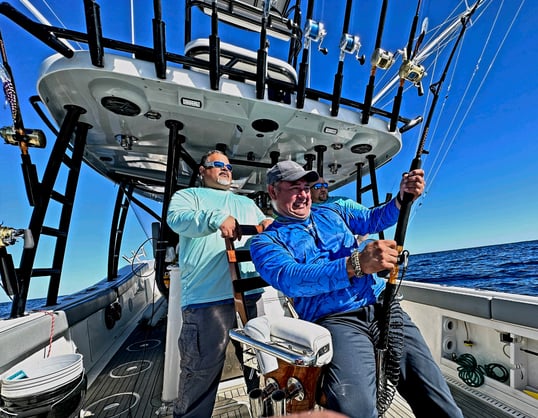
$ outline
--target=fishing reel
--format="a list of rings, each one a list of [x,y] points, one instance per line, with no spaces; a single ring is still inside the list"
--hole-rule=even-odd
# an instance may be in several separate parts
[[[327,34],[327,32],[323,23],[315,21],[309,18],[306,23],[304,30],[306,41],[319,42],[318,49],[323,55],[327,55],[329,49],[325,48],[322,48],[321,45],[324,39]]]
[[[426,74],[425,67],[420,64],[416,63],[413,59],[408,59],[408,57],[405,48],[402,52],[403,61],[400,67],[399,71],[399,75],[400,79],[404,79],[412,83],[418,88],[418,92],[419,96],[423,96],[424,92],[421,81]]]
[[[24,237],[24,248],[29,249],[34,247],[34,240],[30,229],[19,229],[3,226],[0,223],[0,285],[8,296],[11,297],[19,292],[19,286],[16,272],[11,254],[8,253],[6,247],[15,244],[18,238]]]
[[[30,229],[17,229],[0,225],[0,247],[4,247],[15,244],[18,238],[23,237],[24,243],[24,248],[34,248],[34,243],[33,236]]]
[[[381,48],[377,48],[372,55],[371,60],[371,65],[384,70],[389,69],[393,65],[394,61],[394,54]]]
[[[410,60],[405,60],[402,64],[399,70],[399,77],[411,82],[416,85],[420,84],[423,77],[425,74],[425,67]]]
[[[344,53],[352,54],[356,54],[356,58],[362,66],[365,61],[365,55],[359,56],[359,51],[362,45],[359,36],[346,33],[342,35],[339,46],[340,48],[340,59],[343,59]]]
[[[44,132],[38,129],[25,129],[23,134],[21,134],[14,129],[14,128],[10,126],[0,128],[0,136],[4,139],[7,144],[19,146],[21,141],[23,141],[29,146],[39,148],[46,148],[46,138]]]

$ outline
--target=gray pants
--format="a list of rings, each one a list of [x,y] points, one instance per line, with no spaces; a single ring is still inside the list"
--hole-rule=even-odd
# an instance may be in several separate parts
[[[233,302],[200,308],[188,308],[183,311],[183,323],[178,343],[181,355],[180,366],[179,394],[174,406],[174,418],[184,417],[201,418],[207,418],[211,417],[225,360],[226,350],[229,340],[228,331],[237,326]],[[255,371],[244,366],[243,370],[248,390],[259,386],[259,379]],[[249,317],[256,316],[255,300],[248,300],[247,305]],[[242,352],[240,344],[234,343],[238,360],[242,362]]]
[[[343,413],[352,418],[378,418],[376,406],[376,370],[375,347],[369,333],[370,322],[377,320],[375,307],[371,305],[353,313],[326,317],[318,322],[331,332],[333,343],[333,358],[324,376],[323,389],[326,395],[329,409]],[[462,412],[456,404],[438,366],[436,364],[420,332],[405,312],[403,318],[404,347],[400,363],[400,376],[397,390],[408,403],[416,417],[463,418]]]

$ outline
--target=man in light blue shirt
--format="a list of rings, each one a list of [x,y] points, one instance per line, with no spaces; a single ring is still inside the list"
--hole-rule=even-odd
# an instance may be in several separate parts
[[[251,199],[229,191],[232,183],[232,168],[227,157],[219,151],[210,151],[202,158],[199,174],[203,187],[180,190],[172,196],[167,215],[167,221],[172,230],[179,234],[179,266],[181,278],[181,305],[183,321],[179,342],[181,356],[180,369],[179,396],[174,407],[174,417],[211,417],[225,358],[226,348],[229,341],[228,330],[236,326],[236,320],[231,280],[226,253],[224,238],[239,239],[237,246],[244,246],[238,226],[242,224],[261,224],[266,227],[272,220],[267,218]],[[244,372],[248,389],[257,386],[257,377],[246,367]],[[242,277],[254,274],[254,266],[242,264]],[[241,362],[241,350],[237,344],[236,353]],[[255,299],[251,299],[251,309],[255,313]]]

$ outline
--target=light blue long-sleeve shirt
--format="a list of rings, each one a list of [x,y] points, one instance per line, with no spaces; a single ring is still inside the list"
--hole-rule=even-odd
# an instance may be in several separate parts
[[[374,275],[367,275],[349,280],[346,267],[346,258],[358,245],[355,234],[363,235],[378,232],[396,223],[399,212],[393,200],[378,208],[371,210],[355,202],[347,201],[312,207],[311,214],[305,221],[280,216],[262,233],[253,238],[250,249],[255,266],[261,277],[274,287],[293,299],[295,308],[302,319],[313,321],[330,314],[351,311],[376,302],[385,285],[385,281]]]
[[[179,263],[181,282],[181,304],[183,308],[190,305],[221,302],[233,298],[232,286],[224,240],[221,235],[219,228],[228,216],[232,216],[241,224],[247,225],[258,224],[263,220],[267,218],[251,199],[233,192],[208,188],[188,188],[176,192],[171,199],[167,215],[167,222],[171,229],[179,234]],[[242,277],[247,277],[255,274],[253,263],[240,263]],[[236,242],[236,248],[246,245],[246,239]]]

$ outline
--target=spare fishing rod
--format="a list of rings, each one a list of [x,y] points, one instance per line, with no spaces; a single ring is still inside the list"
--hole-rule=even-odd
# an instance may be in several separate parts
[[[265,86],[267,78],[268,53],[269,43],[267,39],[267,28],[269,25],[270,14],[272,3],[276,0],[263,0],[263,11],[261,23],[260,38],[259,48],[257,52],[257,65],[256,88],[256,98],[262,100],[265,95]]]
[[[399,274],[399,264],[407,264],[407,255],[403,248],[414,195],[405,191],[402,201],[394,238],[397,244],[398,256],[398,262],[391,271],[385,289],[383,297],[382,314],[379,323],[379,335],[378,344],[376,348],[378,401],[378,410],[381,398],[387,391],[388,384],[386,370],[387,364],[390,360],[387,355],[389,351],[389,343],[391,316],[398,286],[397,281]],[[428,112],[426,120],[417,148],[415,156],[411,164],[410,171],[422,168],[422,161],[421,156],[428,153],[424,148],[435,108],[443,85],[455,53],[466,30],[469,21],[481,2],[477,1],[468,14],[461,19],[461,29],[445,65],[440,80],[430,86],[430,90],[434,96]],[[395,370],[391,370],[391,383],[396,386],[399,375],[399,368],[395,376]],[[381,399],[381,408],[388,408],[393,398],[389,398],[388,405],[382,404],[385,399]],[[383,271],[377,274],[383,276]]]
[[[406,48],[402,52],[402,64],[399,70],[399,86],[393,103],[392,116],[390,122],[389,129],[390,133],[395,131],[400,111],[405,83],[406,79],[419,88],[419,95],[422,94],[421,80],[425,74],[425,67],[413,61],[414,55],[418,50],[418,46],[424,35],[424,29],[414,49],[413,48],[414,39],[415,37],[418,24],[421,0],[418,0],[415,15],[413,19],[408,41]]]
[[[383,0],[378,27],[374,51],[371,58],[371,70],[368,84],[366,88],[363,110],[361,121],[362,124],[367,124],[370,116],[370,111],[372,104],[374,87],[377,68],[380,68],[385,70],[390,68],[394,61],[394,54],[381,48],[382,35],[383,35],[387,9],[388,5],[388,0]]]
[[[345,53],[352,54],[356,53],[357,60],[362,64],[364,64],[365,60],[364,56],[359,57],[358,52],[361,46],[360,39],[358,36],[348,34],[352,8],[352,0],[347,0],[342,34],[339,46],[340,48],[338,67],[334,80],[331,109],[331,116],[338,116],[342,88],[344,63]]]
[[[0,67],[0,76],[6,99],[10,106],[13,125],[4,127],[0,129],[0,136],[9,144],[14,145],[19,147],[21,151],[23,177],[28,199],[31,206],[34,206],[38,200],[38,190],[39,184],[36,166],[32,163],[28,150],[29,146],[44,148],[46,145],[46,139],[43,131],[36,129],[27,130],[24,126],[17,93],[11,68],[9,63],[2,34],[0,30],[0,53],[2,60],[2,64]]]
[[[314,21],[313,16],[314,0],[309,0],[307,8],[306,23],[304,30],[304,44],[302,58],[299,69],[296,103],[296,107],[301,110],[304,106],[304,102],[306,94],[306,86],[309,69],[309,64],[310,48],[311,42],[319,42],[318,49],[325,56],[328,52],[327,48],[322,48],[321,45],[327,33],[323,22]]]

